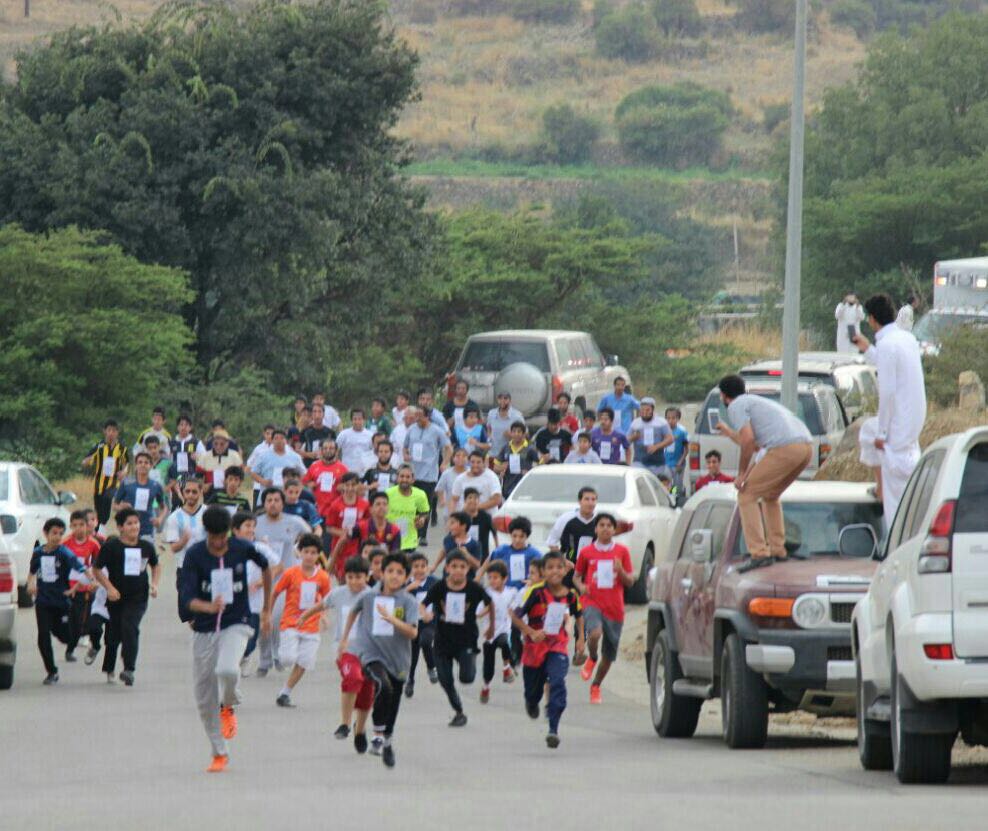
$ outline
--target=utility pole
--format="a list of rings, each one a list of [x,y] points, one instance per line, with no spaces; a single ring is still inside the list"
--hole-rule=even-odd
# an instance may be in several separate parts
[[[29,19],[30,15],[30,4],[31,0],[24,0],[24,17]]]
[[[783,322],[783,371],[781,397],[783,405],[795,412],[797,404],[798,360],[800,324],[801,245],[804,153],[804,106],[807,17],[807,0],[796,0],[794,74],[793,95],[790,120],[790,156],[788,190]]]

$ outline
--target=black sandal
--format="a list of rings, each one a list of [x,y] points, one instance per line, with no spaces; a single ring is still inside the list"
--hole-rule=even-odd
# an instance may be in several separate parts
[[[743,573],[770,565],[776,562],[776,558],[772,555],[764,557],[752,557],[745,563],[738,567],[737,571]]]

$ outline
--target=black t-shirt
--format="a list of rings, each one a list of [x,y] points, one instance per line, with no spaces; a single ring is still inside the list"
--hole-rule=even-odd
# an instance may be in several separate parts
[[[205,541],[198,542],[189,548],[184,559],[179,588],[180,606],[188,612],[188,604],[194,599],[212,601],[212,583],[214,570],[229,569],[232,583],[232,601],[225,606],[219,628],[224,629],[237,624],[250,625],[249,590],[246,562],[253,561],[264,571],[269,567],[268,560],[249,543],[237,538],[229,538],[227,553],[220,559],[210,553]],[[192,628],[199,633],[216,631],[217,615],[194,612],[192,616]]]
[[[562,428],[554,434],[544,427],[537,432],[534,439],[534,444],[541,455],[550,454],[552,462],[563,462],[572,445],[572,434],[567,430]],[[556,452],[552,452],[552,447],[556,447]]]
[[[564,526],[560,539],[560,550],[571,562],[575,563],[580,549],[594,540],[596,531],[597,515],[593,516],[589,521],[585,521],[577,512]]]
[[[479,406],[473,400],[468,397],[467,401],[462,405],[458,405],[451,399],[449,400],[443,405],[442,412],[444,419],[448,421],[453,418],[457,409],[464,410],[469,407],[477,408],[479,412]]]
[[[85,565],[66,547],[61,545],[50,552],[42,546],[35,548],[30,561],[29,569],[31,574],[37,575],[37,591],[36,604],[40,606],[67,609],[71,601],[65,594],[69,589],[70,574],[73,570],[84,571]]]
[[[437,625],[435,646],[449,652],[467,648],[476,651],[479,633],[477,623],[477,608],[488,601],[487,592],[476,583],[469,580],[462,589],[450,589],[445,579],[431,587],[422,603],[426,606],[433,605]],[[462,623],[447,622],[447,596],[451,594],[463,595],[464,613]]]
[[[323,426],[319,427],[310,427],[304,430],[301,435],[305,452],[316,452],[321,446],[325,442],[330,439],[334,440],[338,437],[336,431],[331,428]],[[307,464],[312,460],[306,460]]]
[[[154,545],[143,539],[139,539],[135,545],[127,545],[118,537],[112,537],[102,544],[93,569],[107,568],[109,582],[119,591],[122,600],[147,599],[149,590],[147,566],[158,566],[158,556]]]
[[[472,518],[471,524],[470,528],[477,527],[477,542],[480,548],[481,559],[481,563],[485,562],[489,556],[490,548],[490,538],[492,531],[492,522],[490,514],[484,510],[480,510],[476,517]]]
[[[397,470],[390,467],[383,469],[376,466],[366,471],[361,481],[369,486],[368,494],[382,489],[378,486],[383,483],[382,476],[388,476],[388,487],[397,484]]]

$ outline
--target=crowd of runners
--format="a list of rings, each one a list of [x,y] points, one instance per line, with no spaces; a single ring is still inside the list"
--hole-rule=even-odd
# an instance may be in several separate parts
[[[481,656],[480,704],[489,702],[495,677],[510,685],[521,673],[527,715],[548,720],[547,746],[557,748],[571,654],[589,685],[590,703],[601,703],[601,684],[616,657],[624,615],[624,589],[634,582],[629,551],[612,539],[622,530],[619,518],[598,510],[595,490],[584,486],[550,533],[545,552],[528,544],[533,527],[527,518],[491,516],[530,468],[546,463],[638,464],[651,468],[674,489],[686,455],[686,431],[656,413],[653,399],[634,400],[620,380],[598,411],[576,419],[564,394],[534,437],[506,394],[484,418],[462,382],[442,409],[434,408],[431,390],[420,389],[415,404],[402,392],[389,411],[383,398],[350,412],[348,427],[322,396],[296,399],[288,428],[269,425],[257,445],[246,454],[218,419],[200,440],[188,415],[178,415],[171,434],[160,407],[132,446],[126,446],[113,419],[82,461],[93,476],[93,508],[72,512],[68,528],[56,517],[44,525],[45,540],[32,557],[28,588],[35,600],[39,647],[49,686],[60,680],[51,637],[65,643],[65,661],[94,664],[101,650],[105,681],[132,686],[136,680],[141,620],[158,591],[164,558],[174,558],[178,599],[176,624],[191,629],[194,698],[213,753],[209,772],[223,771],[228,762],[244,677],[285,673],[274,705],[293,708],[293,692],[316,663],[323,630],[332,629],[340,680],[340,722],[334,736],[395,766],[394,732],[402,698],[413,698],[420,661],[429,683],[440,685],[452,709],[451,728],[468,724],[460,688],[474,683]],[[427,556],[428,532],[441,521],[446,529],[437,555]]]

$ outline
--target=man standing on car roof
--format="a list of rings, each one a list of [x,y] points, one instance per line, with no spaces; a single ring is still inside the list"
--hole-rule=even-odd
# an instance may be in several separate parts
[[[874,440],[874,448],[881,453],[881,489],[886,526],[890,527],[906,484],[920,457],[919,438],[926,416],[925,384],[919,347],[915,337],[897,325],[895,308],[889,295],[874,295],[864,304],[869,324],[876,333],[873,347],[861,334],[854,341],[868,361],[876,365],[878,373],[879,399],[877,436]]]

